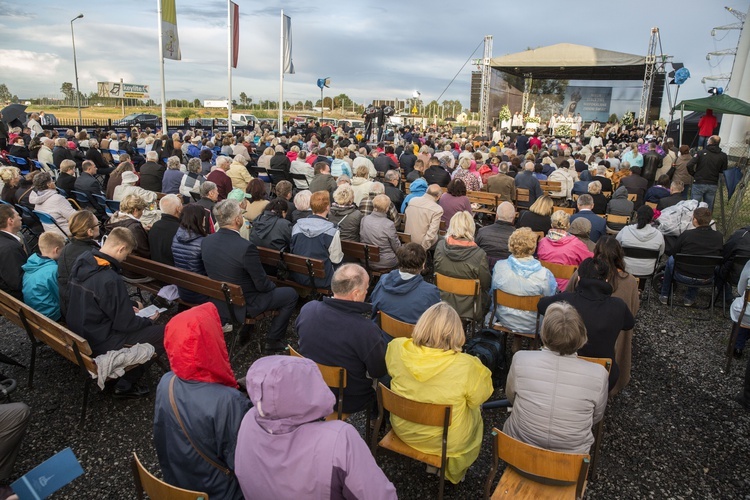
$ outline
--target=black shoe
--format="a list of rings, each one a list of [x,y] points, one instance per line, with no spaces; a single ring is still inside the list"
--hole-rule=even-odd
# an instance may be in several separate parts
[[[148,395],[150,391],[149,391],[148,387],[137,384],[132,384],[130,388],[127,390],[115,387],[114,398],[119,399],[134,399],[144,397]]]
[[[736,359],[741,359],[743,352],[743,350],[741,349],[734,349],[733,352],[733,357]]]
[[[266,341],[264,350],[264,354],[276,354],[286,351],[287,344],[283,341],[277,340],[273,340],[271,341]]]

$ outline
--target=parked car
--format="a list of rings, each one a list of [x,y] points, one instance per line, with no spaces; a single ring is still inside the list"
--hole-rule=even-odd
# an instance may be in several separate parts
[[[236,120],[238,122],[242,123],[242,126],[255,127],[255,125],[258,121],[256,117],[252,114],[236,113],[232,113],[232,121]]]
[[[148,127],[160,127],[160,119],[157,115],[140,113],[133,113],[126,116],[120,120],[113,122],[113,126],[128,127],[132,127],[134,126],[139,128]]]

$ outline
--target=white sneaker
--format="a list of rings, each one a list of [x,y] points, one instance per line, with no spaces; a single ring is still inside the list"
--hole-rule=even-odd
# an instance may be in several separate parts
[[[233,330],[233,326],[229,323],[222,325],[222,329],[224,333],[228,333],[232,331]]]

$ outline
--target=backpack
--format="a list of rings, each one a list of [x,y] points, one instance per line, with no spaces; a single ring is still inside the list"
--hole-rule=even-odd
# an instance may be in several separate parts
[[[506,364],[503,338],[493,330],[489,329],[483,329],[471,339],[465,343],[463,349],[464,353],[477,357],[492,373],[493,381],[500,381],[506,370]]]

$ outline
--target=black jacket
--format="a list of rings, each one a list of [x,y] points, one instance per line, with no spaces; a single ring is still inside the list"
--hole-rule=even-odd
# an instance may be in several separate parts
[[[152,320],[136,316],[125,284],[120,275],[120,265],[116,260],[98,250],[91,252],[85,252],[74,263],[70,278],[69,291],[69,303],[66,318],[67,324],[70,329],[88,340],[94,354],[98,355],[123,344],[127,334],[134,333],[152,325]]]
[[[657,210],[663,211],[664,209],[675,205],[684,200],[681,193],[676,193],[662,198],[658,201]]]
[[[450,174],[442,167],[437,165],[433,165],[428,168],[424,171],[424,178],[428,184],[436,184],[442,187],[446,187],[451,180]]]
[[[58,284],[60,300],[60,309],[63,315],[66,316],[69,299],[69,292],[68,288],[71,274],[75,262],[81,254],[98,249],[99,245],[93,240],[85,240],[71,239],[69,243],[64,247],[57,261],[58,267]]]
[[[172,244],[175,235],[180,226],[180,222],[178,218],[169,214],[163,213],[160,220],[154,223],[148,234],[149,247],[152,260],[172,266],[174,266],[174,260],[172,250]]]
[[[379,155],[375,158],[373,162],[375,169],[379,172],[385,173],[389,170],[398,170],[398,166],[391,157],[383,153]]]
[[[577,353],[582,356],[608,358],[612,359],[612,366],[610,371],[609,384],[610,389],[614,386],[619,376],[619,369],[615,357],[615,344],[621,331],[626,331],[634,328],[634,319],[627,305],[622,299],[611,296],[612,288],[607,282],[598,280],[581,278],[574,292],[566,292],[541,299],[538,304],[538,312],[544,316],[548,307],[553,303],[563,301],[570,303],[580,314],[586,327],[588,341]]]
[[[740,229],[734,232],[724,245],[723,250],[724,263],[722,267],[722,277],[731,284],[738,283],[744,264],[750,256],[750,226]],[[737,260],[737,265],[734,264]]]
[[[56,182],[57,187],[61,188],[69,195],[67,196],[72,196],[71,191],[75,189],[76,177],[71,175],[67,173],[60,173]]]
[[[694,171],[693,175],[695,184],[704,184],[717,185],[721,173],[728,168],[728,156],[716,145],[709,145],[704,149],[697,153],[689,163],[687,167],[689,171]]]
[[[672,250],[673,255],[679,253],[708,256],[721,256],[723,251],[723,237],[721,233],[708,226],[703,226],[688,230],[683,232],[678,238]],[[681,274],[690,277],[705,279],[709,278],[713,276],[713,271],[707,272],[706,268],[697,267],[688,265],[677,265],[675,271]]]
[[[291,166],[291,162],[285,153],[280,152],[276,152],[270,159],[270,169],[277,169],[282,170],[289,174]]]
[[[407,175],[412,171],[416,162],[417,158],[410,149],[405,149],[403,154],[400,156],[399,160],[400,166],[404,173]]]
[[[550,216],[543,216],[527,210],[522,212],[520,217],[518,218],[517,225],[519,228],[523,227],[527,227],[536,232],[544,232],[545,236],[551,227],[551,221]]]
[[[501,221],[497,221],[490,225],[479,228],[475,237],[475,241],[479,247],[483,249],[487,255],[489,264],[491,273],[497,260],[507,259],[510,254],[508,247],[508,239],[515,229],[512,223]]]
[[[608,192],[612,193],[613,191],[613,185],[610,179],[604,176],[598,176],[598,175],[593,177],[593,181],[599,181],[602,186],[601,191],[604,192]]]
[[[93,148],[89,148],[86,154],[86,159],[92,161],[96,166],[98,170],[105,170],[111,167],[107,161],[104,158],[99,149]]]
[[[643,165],[641,174],[650,184],[654,183],[657,170],[662,167],[663,160],[661,155],[654,151],[649,151],[643,155]]]
[[[206,273],[210,278],[240,285],[246,300],[247,306],[255,311],[265,311],[271,299],[269,292],[273,291],[277,287],[268,277],[261,263],[258,251],[256,246],[243,238],[239,233],[230,229],[223,228],[215,233],[204,238],[201,244],[201,251]],[[223,301],[212,301],[216,304],[222,318],[228,317],[228,311]]]
[[[255,219],[253,223],[249,238],[250,242],[258,247],[264,247],[279,250],[288,251],[291,240],[292,224],[289,220],[282,218],[270,211],[265,211]]]
[[[2,257],[0,260],[0,289],[12,295],[19,300],[23,300],[22,285],[23,271],[21,267],[27,261],[27,255],[23,245],[15,238],[11,235],[3,231],[0,231],[0,254]]]
[[[140,187],[147,190],[157,192],[161,192],[162,186],[162,180],[167,166],[148,161],[140,168]]]
[[[395,207],[400,208],[405,198],[405,195],[403,191],[389,182],[384,182],[385,189],[385,193],[391,200]]]
[[[75,190],[88,194],[90,199],[92,194],[104,194],[102,191],[101,186],[94,176],[91,175],[86,172],[82,172],[80,176],[75,180],[74,185]]]

